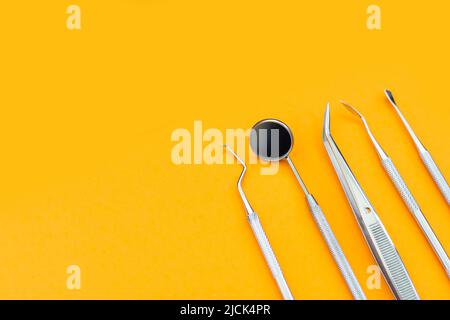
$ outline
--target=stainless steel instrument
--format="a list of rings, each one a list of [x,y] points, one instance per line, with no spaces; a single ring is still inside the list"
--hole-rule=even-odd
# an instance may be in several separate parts
[[[382,165],[399,193],[405,203],[426,236],[435,253],[446,271],[448,277],[450,277],[450,261],[447,254],[439,240],[436,236],[432,228],[429,224],[426,218],[422,212],[418,204],[392,161],[379,144],[373,135],[365,119],[360,112],[346,102],[342,101],[340,102],[351,112],[356,115],[361,119],[370,138],[380,158]]]
[[[279,120],[271,119],[266,119],[255,124],[251,133],[250,139],[250,143],[253,150],[258,156],[268,161],[278,161],[286,159],[304,193],[309,206],[310,211],[346,283],[355,300],[365,300],[366,297],[347,259],[323,213],[317,202],[313,196],[308,190],[300,175],[289,156],[293,146],[293,136],[288,126]]]
[[[230,151],[243,167],[243,169],[239,177],[237,184],[238,190],[246,211],[248,220],[266,261],[282,295],[285,300],[295,300],[290,290],[271,246],[261,224],[258,216],[251,206],[242,188],[242,181],[247,168],[245,162],[239,158],[237,154],[228,146],[224,146]]]
[[[406,128],[412,139],[417,149],[422,160],[426,167],[448,204],[450,204],[450,188],[442,173],[441,172],[428,151],[423,145],[415,134],[398,107],[390,90],[385,90],[385,94],[397,113]]]
[[[330,110],[328,104],[325,111],[323,131],[323,142],[349,202],[368,245],[382,272],[392,292],[397,299],[406,300],[418,300],[419,297],[408,273],[391,239],[373,207],[351,170],[331,135],[330,128]]]

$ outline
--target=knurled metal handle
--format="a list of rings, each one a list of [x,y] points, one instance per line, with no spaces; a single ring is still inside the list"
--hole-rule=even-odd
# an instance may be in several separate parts
[[[375,251],[373,251],[377,261],[382,270],[389,285],[396,298],[400,300],[418,300],[420,299],[409,275],[393,243],[384,227],[380,221],[378,221],[368,226],[368,231],[374,247]]]
[[[278,262],[267,237],[260,222],[258,215],[254,212],[248,215],[249,222],[262,252],[273,276],[279,288],[282,295],[285,300],[295,300],[288,286]]]
[[[410,211],[415,215],[420,209],[419,205],[418,205],[413,196],[406,185],[395,166],[390,158],[382,159],[382,164],[396,188],[399,193]]]
[[[307,194],[306,197],[311,212],[322,235],[325,240],[330,251],[355,300],[366,300],[366,297],[349,263],[346,258],[344,253],[332,231],[319,205],[311,194]]]
[[[447,204],[450,204],[450,189],[448,184],[443,175],[436,164],[432,158],[430,153],[426,150],[423,151],[419,153],[422,159],[433,179],[443,195],[447,202]]]
[[[413,215],[419,225],[423,231],[432,247],[442,264],[445,269],[448,276],[450,277],[450,262],[448,256],[440,242],[428,222],[407,186],[393,163],[390,158],[386,158],[382,160],[382,164],[396,188],[406,204],[409,210]]]

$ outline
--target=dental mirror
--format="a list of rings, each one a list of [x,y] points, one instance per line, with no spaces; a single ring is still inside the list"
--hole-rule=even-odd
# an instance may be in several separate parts
[[[293,147],[293,135],[290,129],[286,124],[279,120],[273,119],[267,119],[260,121],[253,126],[250,136],[250,145],[255,154],[264,160],[272,162],[286,160],[294,173],[305,194],[309,194],[307,189],[298,172],[290,158],[289,155]]]

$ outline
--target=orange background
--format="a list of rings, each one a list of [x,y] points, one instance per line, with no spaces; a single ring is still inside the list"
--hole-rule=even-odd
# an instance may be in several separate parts
[[[171,161],[171,132],[177,128],[193,129],[193,120],[202,120],[204,128],[248,128],[262,118],[275,117],[286,122],[294,132],[295,146],[291,156],[310,190],[318,200],[367,295],[370,299],[393,299],[384,281],[380,290],[366,290],[366,267],[374,263],[321,142],[322,117],[327,100],[332,102],[332,129],[336,140],[393,239],[422,299],[450,299],[450,283],[437,258],[382,168],[360,122],[337,103],[340,98],[354,104],[366,117],[375,135],[396,164],[445,248],[450,251],[450,210],[420,160],[409,136],[383,95],[383,88],[392,89],[405,115],[448,179],[450,170],[448,136],[450,110],[448,106],[449,44],[448,1],[310,1],[176,1],[160,0],[58,1],[39,3],[35,1],[8,1],[1,4],[0,17],[1,43],[0,190],[0,298],[79,299],[101,298],[200,299],[281,299],[249,227],[235,185],[240,169],[238,165],[199,165],[175,166]],[[260,176],[258,166],[251,166],[243,186],[263,224],[296,299],[351,299],[350,295],[307,208],[307,204],[286,162],[276,176]],[[382,30],[372,32],[366,28],[367,6],[376,2],[382,9]],[[73,264],[81,266],[83,288],[71,291],[66,288],[66,267]],[[66,29],[66,7],[74,3],[81,7],[82,30]]]

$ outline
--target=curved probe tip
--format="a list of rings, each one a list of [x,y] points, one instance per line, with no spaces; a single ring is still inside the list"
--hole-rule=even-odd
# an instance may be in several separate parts
[[[340,100],[340,103],[346,107],[347,109],[348,110],[354,114],[358,116],[362,119],[364,120],[364,118],[360,112],[355,108],[348,103],[343,100]]]
[[[244,161],[239,157],[229,145],[225,144],[222,146],[227,149],[239,162],[246,170],[246,165]]]
[[[243,161],[231,147],[225,144],[224,146],[238,161],[243,167],[243,169],[238,179],[237,184],[239,193],[244,204],[246,210],[249,215],[253,212],[254,212],[243,190],[242,185],[242,181],[245,173],[247,169],[245,162]]]

